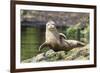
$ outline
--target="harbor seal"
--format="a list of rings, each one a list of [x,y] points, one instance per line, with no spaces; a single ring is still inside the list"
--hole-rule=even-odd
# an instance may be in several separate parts
[[[45,47],[50,47],[48,48],[55,50],[53,51],[58,51],[62,50],[66,51],[76,47],[79,47],[84,46],[84,43],[74,40],[66,40],[66,36],[62,33],[59,33],[56,28],[55,26],[55,22],[53,21],[48,21],[46,24],[46,28],[45,37],[45,41],[41,46],[40,44],[39,51],[41,51],[41,49]]]

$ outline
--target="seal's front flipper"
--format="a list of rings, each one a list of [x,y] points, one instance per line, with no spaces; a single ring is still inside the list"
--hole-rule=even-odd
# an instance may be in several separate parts
[[[45,42],[41,45],[40,44],[39,51],[40,53],[41,49],[43,49],[46,45],[47,47],[47,43]]]

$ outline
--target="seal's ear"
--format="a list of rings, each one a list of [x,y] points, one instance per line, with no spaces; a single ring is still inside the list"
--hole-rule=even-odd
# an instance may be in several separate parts
[[[60,37],[63,37],[64,39],[68,39],[67,38],[63,33],[59,33]]]

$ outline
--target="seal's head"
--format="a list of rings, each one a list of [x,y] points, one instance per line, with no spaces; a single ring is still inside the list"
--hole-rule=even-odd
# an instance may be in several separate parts
[[[56,30],[55,23],[54,21],[48,21],[46,25],[46,28],[51,31],[54,30]]]

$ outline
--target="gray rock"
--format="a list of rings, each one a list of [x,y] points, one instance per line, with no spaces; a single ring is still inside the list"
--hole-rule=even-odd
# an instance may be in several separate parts
[[[24,60],[21,62],[26,63],[35,62],[34,60],[33,62],[31,57],[30,59]]]
[[[46,60],[49,61],[55,61],[59,59],[59,58],[58,54],[54,51],[52,50],[50,50],[46,52],[45,57],[46,55]]]
[[[44,53],[41,53],[39,54],[35,57],[34,58],[35,61],[38,62],[44,60],[45,60],[45,58]]]
[[[47,58],[52,57],[56,54],[56,52],[52,50],[48,50],[45,54],[45,55]]]
[[[89,57],[89,45],[84,46],[86,47],[81,47],[72,49],[71,51],[67,52],[67,56],[66,56],[65,60],[76,60],[79,59],[77,60],[81,59],[79,60],[87,59],[88,61]]]
[[[57,54],[59,57],[59,59],[64,59],[66,56],[65,51],[61,51],[57,52]]]

